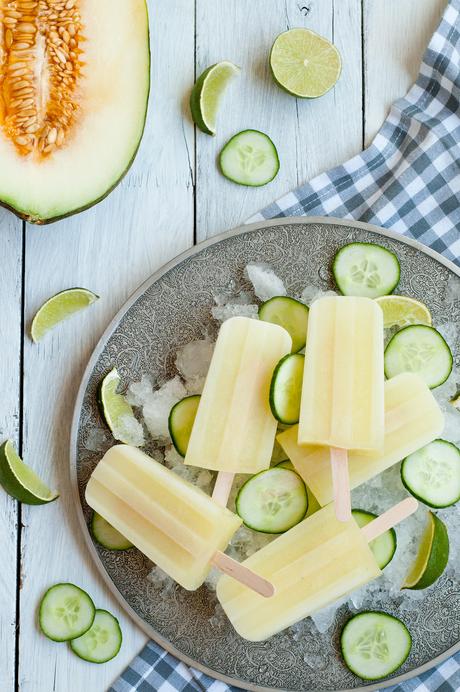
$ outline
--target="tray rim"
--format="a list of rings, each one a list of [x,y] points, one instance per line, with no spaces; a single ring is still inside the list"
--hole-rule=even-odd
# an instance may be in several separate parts
[[[273,219],[267,219],[254,223],[241,225],[196,244],[173,258],[157,270],[134,291],[111,320],[96,345],[85,368],[74,405],[71,425],[69,465],[71,487],[79,524],[87,547],[94,563],[108,588],[124,610],[148,637],[182,662],[216,679],[249,692],[289,692],[275,687],[259,686],[246,681],[224,675],[204,665],[176,649],[172,644],[143,620],[127,602],[110,577],[96,550],[85,520],[79,494],[77,474],[77,442],[81,409],[90,376],[103,349],[123,317],[140,296],[170,270],[208,247],[227,239],[262,229],[286,225],[309,225],[320,224],[356,228],[404,243],[431,257],[449,269],[460,278],[460,268],[453,262],[416,240],[405,236],[395,231],[352,219],[339,219],[334,217],[312,216],[310,217],[284,217]],[[353,688],[353,692],[375,692],[401,683],[422,674],[438,665],[460,651],[460,641],[426,663],[402,675],[370,685]],[[352,692],[348,690],[332,690],[329,692]]]

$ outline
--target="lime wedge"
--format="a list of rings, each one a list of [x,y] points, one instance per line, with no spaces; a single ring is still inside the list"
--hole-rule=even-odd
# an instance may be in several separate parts
[[[88,306],[97,300],[100,297],[88,290],[83,288],[72,288],[63,291],[53,296],[41,306],[33,319],[31,327],[31,336],[34,342],[38,342],[51,329],[59,323],[69,317],[74,313]]]
[[[216,135],[216,121],[217,113],[221,96],[228,84],[234,77],[240,73],[241,69],[232,63],[227,61],[223,61],[213,65],[206,69],[197,80],[193,88],[190,99],[190,106],[193,120],[200,130],[207,134],[212,135]]]
[[[427,306],[419,301],[409,297],[396,295],[386,295],[375,299],[382,309],[384,316],[384,328],[397,327],[403,327],[414,324],[420,324],[428,326],[432,326],[432,319],[431,314]]]
[[[34,471],[23,462],[17,454],[11,441],[8,440],[0,446],[0,483],[8,494],[23,503],[33,505],[39,505],[48,503],[54,501],[59,495],[48,488],[34,472]]]
[[[339,78],[341,71],[341,57],[336,47],[325,38],[308,29],[302,28],[294,28],[279,35],[274,42],[270,56],[270,65],[274,79],[279,86],[289,93],[301,98],[316,98],[322,96],[334,86]]]
[[[128,403],[123,395],[117,392],[120,382],[120,376],[114,367],[104,378],[100,384],[98,396],[101,414],[115,439],[126,444],[138,447],[144,445],[144,435],[142,426],[136,418],[131,407]]]
[[[444,523],[432,512],[428,512],[428,525],[421,542],[418,555],[411,570],[406,578],[402,588],[407,589],[419,590],[424,589],[433,584],[443,573],[446,567],[449,556],[449,539],[447,529]]]

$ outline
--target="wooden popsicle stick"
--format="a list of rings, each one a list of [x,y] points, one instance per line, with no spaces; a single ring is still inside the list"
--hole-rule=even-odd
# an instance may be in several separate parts
[[[212,499],[218,504],[226,508],[233,483],[235,474],[223,471],[219,471],[217,477],[213,491],[212,495]]]
[[[348,453],[345,449],[330,447],[330,454],[332,477],[335,512],[337,519],[342,522],[348,522],[351,518],[351,508],[350,489],[348,465]]]
[[[361,529],[367,541],[370,542],[390,529],[408,517],[416,511],[418,507],[418,501],[413,497],[408,497],[372,521]]]
[[[262,596],[268,598],[274,595],[275,591],[273,584],[271,582],[257,574],[221,551],[217,551],[212,559],[212,563],[221,571],[249,588]]]

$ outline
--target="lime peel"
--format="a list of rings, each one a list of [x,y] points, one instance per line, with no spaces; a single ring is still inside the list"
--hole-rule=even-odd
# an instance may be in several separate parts
[[[403,589],[420,590],[427,588],[440,578],[446,568],[449,556],[449,539],[447,529],[445,525],[431,510],[428,514],[428,524],[421,541],[418,555],[401,588]]]
[[[75,287],[60,292],[48,299],[39,309],[32,320],[31,329],[31,336],[33,341],[37,342],[42,339],[44,335],[58,324],[75,313],[87,307],[99,299],[99,296],[87,289]]]
[[[47,504],[57,499],[59,495],[48,488],[29,466],[22,461],[16,452],[11,441],[7,440],[0,446],[0,483],[8,494],[23,503],[33,505]]]
[[[120,383],[120,377],[116,368],[113,368],[103,379],[99,387],[98,400],[101,414],[115,439],[123,443],[138,447],[143,446],[144,442],[144,435],[142,425],[136,418],[130,405],[126,400],[124,396],[117,391]]]
[[[216,135],[216,119],[221,97],[230,81],[242,71],[239,67],[228,61],[222,61],[207,68],[200,76],[193,87],[190,99],[190,105],[193,121],[205,134]]]

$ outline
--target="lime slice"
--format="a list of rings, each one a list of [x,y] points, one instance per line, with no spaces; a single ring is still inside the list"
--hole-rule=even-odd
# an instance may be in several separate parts
[[[138,447],[144,445],[144,435],[142,426],[136,418],[131,407],[127,402],[124,396],[117,392],[120,382],[120,376],[114,367],[104,378],[101,383],[99,389],[99,404],[101,412],[106,423],[115,439],[126,444]]]
[[[221,96],[231,79],[240,73],[241,69],[229,61],[224,61],[213,65],[206,69],[197,80],[193,88],[190,99],[190,106],[193,120],[200,130],[207,134],[212,135],[216,135],[216,118]]]
[[[11,441],[8,440],[0,446],[0,483],[8,494],[23,503],[33,505],[39,505],[48,503],[54,501],[59,495],[48,488],[34,472],[34,471],[23,462],[17,454]]]
[[[31,336],[34,342],[38,342],[52,328],[75,313],[85,308],[97,300],[100,297],[88,290],[83,288],[72,288],[63,291],[53,296],[41,306],[33,319],[31,327]]]
[[[316,98],[322,96],[336,84],[341,72],[341,57],[336,47],[325,38],[308,29],[302,28],[294,28],[279,35],[274,42],[270,56],[270,65],[274,79],[281,88],[293,95],[303,98]]]
[[[386,295],[375,299],[382,309],[384,316],[384,328],[398,327],[402,328],[409,325],[416,324],[420,324],[428,326],[432,326],[432,319],[431,314],[427,306],[419,301],[409,297],[396,295]]]
[[[412,568],[406,578],[402,588],[407,589],[419,590],[424,589],[433,584],[443,573],[446,567],[449,556],[449,539],[447,529],[444,523],[434,513],[428,512],[428,525],[421,542],[418,555]]]

